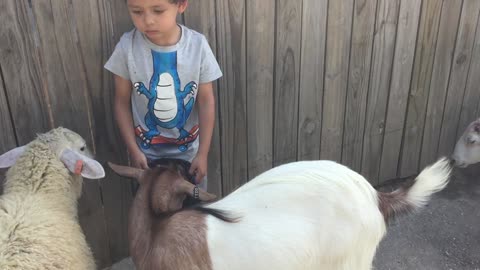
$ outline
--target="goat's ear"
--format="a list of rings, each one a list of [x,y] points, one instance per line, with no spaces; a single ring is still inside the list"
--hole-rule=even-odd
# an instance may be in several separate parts
[[[97,161],[86,156],[76,152],[70,149],[65,149],[61,154],[60,159],[71,173],[83,175],[82,177],[90,179],[100,179],[105,177],[105,172],[102,165]]]
[[[0,168],[8,168],[14,165],[19,157],[25,152],[26,146],[22,146],[15,148],[5,153],[0,156]]]
[[[198,190],[198,199],[200,199],[200,201],[207,202],[215,200],[217,197],[216,195],[209,193],[195,186],[189,182],[184,180],[178,182],[180,191],[189,196],[195,198],[195,190]]]
[[[109,167],[116,173],[121,176],[127,177],[130,178],[134,178],[140,181],[141,177],[142,178],[144,171],[144,170],[137,168],[126,166],[117,165],[110,162],[108,162]]]

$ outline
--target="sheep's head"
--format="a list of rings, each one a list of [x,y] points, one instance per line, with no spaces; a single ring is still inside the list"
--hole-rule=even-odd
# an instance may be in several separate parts
[[[191,197],[195,197],[197,192],[199,200],[205,202],[215,200],[216,196],[200,189],[188,181],[185,169],[179,164],[175,162],[169,162],[169,163],[144,170],[136,168],[116,165],[111,163],[108,164],[118,175],[137,179],[141,186],[147,189],[149,193],[150,205],[153,212],[157,214],[177,211],[182,208],[182,205],[187,196]]]
[[[48,145],[52,152],[54,152],[60,159],[62,152],[66,149],[70,149],[78,153],[80,153],[90,158],[94,158],[93,157],[86,144],[85,140],[78,134],[66,128],[60,127],[39,135],[38,134],[38,139]]]
[[[452,157],[455,161],[455,165],[459,167],[463,167],[480,162],[480,118],[468,125],[466,130],[462,136],[457,143]]]
[[[88,149],[85,140],[78,134],[66,128],[59,127],[43,134],[39,134],[37,139],[31,143],[36,141],[42,143],[47,146],[50,150],[58,159],[62,161],[69,171],[87,178],[94,179],[103,178],[105,174],[102,166],[96,161],[92,159],[92,155]],[[27,149],[28,145],[18,147],[0,156],[0,168],[7,168],[13,166],[17,160]]]

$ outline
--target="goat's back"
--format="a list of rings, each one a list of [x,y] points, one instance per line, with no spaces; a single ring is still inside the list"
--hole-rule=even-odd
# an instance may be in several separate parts
[[[208,234],[208,244],[214,269],[275,269],[279,270],[286,269],[369,269],[377,246],[385,232],[386,226],[378,207],[377,193],[363,177],[344,166],[330,161],[303,161],[280,166],[260,175],[225,198],[211,205],[211,207],[230,211],[241,216],[239,223],[226,223],[211,217],[207,218]]]

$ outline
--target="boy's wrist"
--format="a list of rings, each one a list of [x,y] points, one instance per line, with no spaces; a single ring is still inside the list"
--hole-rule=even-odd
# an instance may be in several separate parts
[[[199,149],[196,156],[205,157],[205,158],[208,157],[208,150],[203,150]]]

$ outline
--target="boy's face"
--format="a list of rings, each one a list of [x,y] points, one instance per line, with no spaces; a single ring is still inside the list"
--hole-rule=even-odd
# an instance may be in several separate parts
[[[137,29],[146,35],[149,39],[154,40],[163,36],[161,35],[167,34],[176,27],[176,19],[178,13],[183,13],[187,6],[187,1],[178,4],[172,3],[168,0],[128,0],[127,2],[130,15],[134,24]]]

